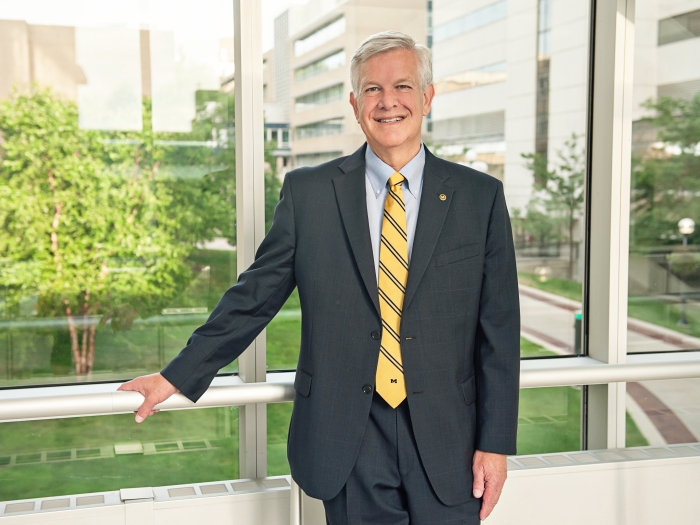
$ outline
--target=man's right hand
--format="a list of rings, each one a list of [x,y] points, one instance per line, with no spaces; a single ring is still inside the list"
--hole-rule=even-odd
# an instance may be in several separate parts
[[[147,375],[139,377],[124,383],[117,389],[120,391],[136,391],[145,397],[144,401],[136,413],[135,419],[137,423],[141,423],[149,416],[158,411],[153,408],[168,399],[172,395],[180,391],[170,383],[159,373]]]

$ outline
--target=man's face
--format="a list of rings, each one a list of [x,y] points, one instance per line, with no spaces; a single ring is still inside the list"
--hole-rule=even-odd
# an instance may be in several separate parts
[[[376,55],[361,65],[359,94],[356,98],[352,92],[349,97],[357,119],[370,145],[375,152],[405,146],[413,148],[420,144],[422,117],[429,114],[434,92],[432,84],[422,91],[417,57],[412,51],[399,49]]]

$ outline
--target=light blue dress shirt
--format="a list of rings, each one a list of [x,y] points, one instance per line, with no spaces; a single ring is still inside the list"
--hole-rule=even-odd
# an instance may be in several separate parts
[[[375,273],[378,281],[380,240],[385,200],[388,194],[388,180],[395,173],[394,169],[379,158],[368,145],[366,149],[365,159],[366,163],[366,195],[368,219],[375,266]],[[422,142],[419,152],[399,172],[407,179],[402,186],[406,210],[408,254],[410,261],[422,189],[425,160],[425,151]]]

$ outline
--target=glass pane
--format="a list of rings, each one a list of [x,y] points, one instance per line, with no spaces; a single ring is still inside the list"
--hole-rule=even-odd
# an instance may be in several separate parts
[[[627,446],[659,445],[694,442],[700,441],[700,379],[677,379],[673,380],[647,381],[627,384],[627,401],[628,421],[626,441]],[[630,430],[630,422],[635,426]]]
[[[8,423],[0,423],[0,501],[117,490],[130,487],[147,487],[235,479],[239,478],[238,457],[238,408],[223,408],[161,412],[140,425],[134,424],[133,415],[122,415]]]
[[[391,16],[376,16],[376,8],[354,6],[354,17],[345,17],[346,5],[313,0],[300,5],[276,3],[277,10],[270,9],[263,23],[268,57],[274,57],[275,67],[266,84],[275,85],[276,93],[266,101],[266,126],[283,125],[291,129],[291,143],[280,163],[291,168],[314,165],[354,152],[365,140],[348,103],[350,58],[361,41],[372,33],[387,29],[404,31],[432,49],[436,97],[425,127],[424,142],[437,155],[487,173],[503,181],[511,215],[521,289],[523,356],[580,354],[584,223],[585,142],[588,59],[589,2],[538,0],[526,8],[508,10],[505,1],[491,2],[414,1],[390,4],[382,9]],[[544,350],[533,353],[527,350],[529,343]],[[268,364],[272,369],[279,364],[268,356]],[[521,28],[514,34],[509,28]]]
[[[546,388],[520,389],[520,395],[517,452],[522,455],[580,450],[581,414],[581,387],[549,387]]]
[[[233,17],[231,0],[205,0],[199,3],[163,1],[85,4],[63,1],[32,0],[19,3],[0,0],[0,100],[0,221],[0,386],[95,380],[121,379],[159,370],[182,348],[193,329],[204,322],[224,291],[236,281],[234,108],[233,99]]]
[[[273,476],[290,474],[290,469],[287,458],[287,440],[290,420],[292,413],[293,403],[280,403],[267,405],[267,418],[268,440],[267,450],[268,456],[268,475]]]
[[[700,349],[700,231],[695,225],[700,219],[700,132],[695,124],[700,116],[700,71],[694,57],[700,50],[700,0],[693,0],[680,4],[666,0],[640,0],[637,5],[634,58],[630,240],[629,265],[628,353]]]

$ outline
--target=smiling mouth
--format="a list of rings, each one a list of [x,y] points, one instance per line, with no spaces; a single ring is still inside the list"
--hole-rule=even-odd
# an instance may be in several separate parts
[[[405,119],[405,117],[399,116],[387,119],[376,119],[377,122],[382,123],[392,123],[399,122]]]

